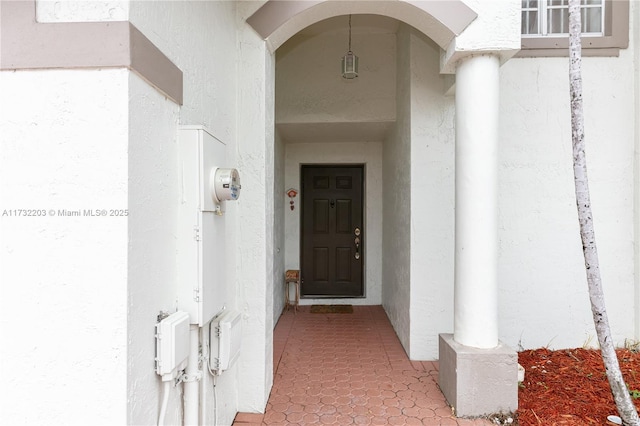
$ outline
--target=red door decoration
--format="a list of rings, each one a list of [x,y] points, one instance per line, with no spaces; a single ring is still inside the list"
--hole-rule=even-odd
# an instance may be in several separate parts
[[[294,199],[297,195],[298,193],[294,188],[290,188],[286,193],[287,195],[290,199],[290,209],[293,210],[294,210],[295,206],[294,205]]]

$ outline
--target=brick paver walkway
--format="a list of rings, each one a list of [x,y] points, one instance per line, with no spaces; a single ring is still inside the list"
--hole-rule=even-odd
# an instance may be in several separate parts
[[[400,343],[382,307],[378,306],[354,306],[353,314],[324,314],[310,313],[308,306],[301,306],[296,314],[292,311],[285,312],[277,324],[274,335],[274,382],[265,414],[238,413],[234,422],[235,426],[262,425],[415,425],[490,425],[489,421],[456,419],[453,415],[437,385],[438,361],[410,361]]]

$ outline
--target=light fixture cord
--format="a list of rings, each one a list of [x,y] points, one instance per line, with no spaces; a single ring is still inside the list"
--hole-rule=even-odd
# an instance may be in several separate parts
[[[351,52],[351,15],[349,15],[349,46],[348,51]]]

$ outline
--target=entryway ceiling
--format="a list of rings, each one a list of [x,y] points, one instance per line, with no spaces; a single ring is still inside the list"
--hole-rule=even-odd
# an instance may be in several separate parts
[[[362,34],[371,33],[389,33],[396,34],[400,22],[395,19],[379,15],[365,14],[360,14],[352,19],[352,34],[358,33]],[[347,20],[347,16],[342,16],[324,20],[309,26],[297,34],[308,37],[331,32],[339,32],[344,33]]]
[[[281,137],[285,143],[321,143],[330,142],[334,143],[339,142],[373,142],[384,141],[389,131],[395,122],[348,122],[338,123],[334,122],[328,123],[277,123],[276,126]]]
[[[360,142],[384,141],[395,120],[395,38],[400,22],[395,19],[379,15],[361,14],[352,16],[352,49],[360,58],[360,77],[346,82],[340,75],[340,60],[348,49],[348,16],[333,17],[314,24],[299,32],[280,47],[276,53],[276,125],[279,135],[285,143]]]

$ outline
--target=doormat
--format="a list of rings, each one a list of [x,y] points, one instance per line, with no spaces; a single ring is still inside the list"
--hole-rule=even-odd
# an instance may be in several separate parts
[[[310,313],[353,313],[353,305],[312,305],[310,309]]]

